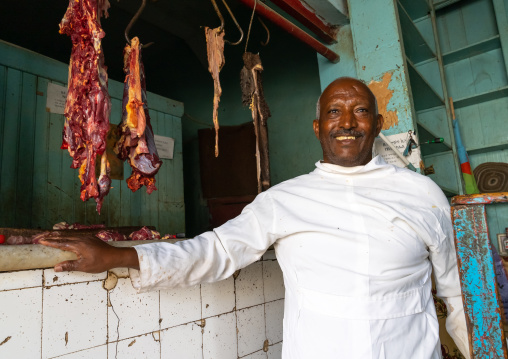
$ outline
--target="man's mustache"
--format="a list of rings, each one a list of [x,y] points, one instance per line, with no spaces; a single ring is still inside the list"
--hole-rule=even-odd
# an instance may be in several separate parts
[[[330,133],[331,137],[348,136],[360,137],[364,136],[364,133],[360,131],[352,130],[341,130],[337,131],[333,131]]]

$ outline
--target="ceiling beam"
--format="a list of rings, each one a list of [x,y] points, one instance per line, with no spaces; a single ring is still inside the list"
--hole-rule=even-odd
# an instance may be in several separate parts
[[[339,62],[340,58],[338,54],[331,50],[306,32],[261,2],[257,2],[257,0],[238,0],[242,3],[252,9],[255,8],[255,12],[259,15],[264,17],[272,22],[302,42],[310,47],[333,63]]]
[[[329,44],[337,43],[336,38],[338,26],[332,25],[316,13],[316,11],[308,5],[299,0],[270,0],[277,6],[297,20],[324,41]]]

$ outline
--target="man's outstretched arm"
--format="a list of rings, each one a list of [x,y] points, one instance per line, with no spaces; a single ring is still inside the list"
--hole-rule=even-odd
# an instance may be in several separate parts
[[[139,262],[137,253],[134,248],[120,248],[109,245],[103,241],[94,237],[70,237],[66,238],[56,237],[49,237],[40,241],[40,244],[59,249],[76,253],[77,259],[66,261],[56,264],[54,268],[56,272],[69,271],[79,271],[91,273],[100,273],[115,268],[124,267],[128,268],[139,269]]]

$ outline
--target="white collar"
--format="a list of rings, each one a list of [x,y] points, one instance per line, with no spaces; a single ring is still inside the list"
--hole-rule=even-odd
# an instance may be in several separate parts
[[[394,172],[393,166],[388,165],[380,155],[375,157],[365,165],[349,167],[326,163],[320,161],[316,162],[317,169],[332,174],[352,175],[367,174],[365,173],[373,174],[374,171],[376,174],[380,174],[380,172],[386,172],[387,169],[390,172]]]

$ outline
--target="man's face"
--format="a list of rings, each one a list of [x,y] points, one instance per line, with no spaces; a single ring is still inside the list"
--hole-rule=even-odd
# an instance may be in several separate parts
[[[374,140],[381,130],[383,122],[383,116],[376,114],[374,97],[363,83],[357,80],[348,78],[336,80],[325,89],[320,100],[320,119],[315,119],[313,125],[314,131],[321,144],[324,162],[349,167],[367,164],[372,158],[372,148]]]

